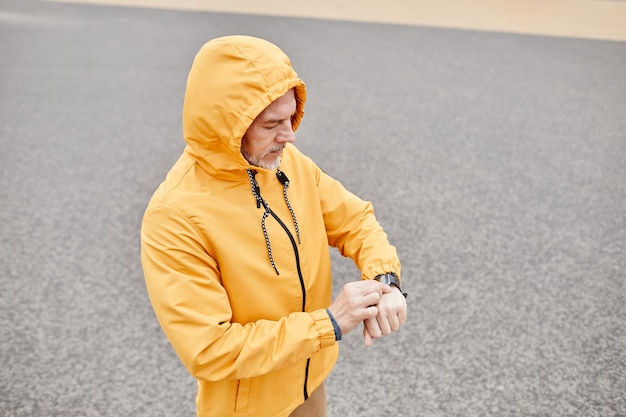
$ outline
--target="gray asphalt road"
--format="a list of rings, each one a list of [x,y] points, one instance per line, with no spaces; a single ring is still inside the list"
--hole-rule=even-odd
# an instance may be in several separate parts
[[[57,4],[31,1],[0,0],[0,417],[193,416],[195,386],[161,332],[147,299],[139,259],[138,233],[143,210],[151,194],[183,147],[180,118],[186,75],[197,49],[211,37],[239,33],[264,37],[282,46],[309,87],[307,114],[298,135],[299,147],[357,194],[374,202],[379,217],[402,256],[404,281],[410,294],[410,322],[397,334],[366,350],[357,331],[342,340],[341,359],[328,382],[330,416],[625,416],[626,407],[626,43],[302,19]],[[359,276],[352,263],[334,254],[335,288]]]

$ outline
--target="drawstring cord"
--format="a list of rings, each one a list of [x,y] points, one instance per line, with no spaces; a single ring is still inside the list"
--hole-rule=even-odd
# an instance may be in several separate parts
[[[260,188],[255,178],[257,171],[246,169],[251,186],[252,192],[257,204],[257,208],[263,206],[264,210],[261,223],[262,228],[265,239],[270,262],[277,275],[280,275],[273,258],[270,240],[267,231],[265,222],[270,213],[270,209],[268,203],[261,197]],[[299,245],[301,242],[299,228],[296,217],[288,198],[287,189],[289,185],[289,181],[286,175],[282,171],[277,170],[276,176],[283,186],[283,193],[286,204],[291,214]]]
[[[295,214],[289,201],[287,193],[287,189],[290,183],[288,178],[283,172],[278,169],[276,175],[279,180],[283,186],[283,193],[286,204],[291,214],[299,245],[301,243],[300,238],[300,233],[299,228]]]
[[[263,214],[261,223],[266,243],[266,245],[270,262],[277,275],[279,275],[278,271],[273,258],[270,242],[265,223],[266,218],[270,215],[269,208],[268,204],[265,201],[260,195],[260,188],[255,178],[256,173],[258,172],[246,169],[252,189],[252,193],[256,200],[257,204],[257,208],[260,208],[262,204],[265,210]]]

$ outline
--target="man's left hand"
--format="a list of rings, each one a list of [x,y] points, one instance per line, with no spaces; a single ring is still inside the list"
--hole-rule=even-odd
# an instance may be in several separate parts
[[[405,297],[397,287],[392,287],[392,291],[388,293],[383,294],[377,307],[379,311],[377,316],[364,321],[363,335],[366,346],[371,346],[374,339],[378,338],[384,335],[388,335],[398,330],[401,325],[407,320],[407,305]]]

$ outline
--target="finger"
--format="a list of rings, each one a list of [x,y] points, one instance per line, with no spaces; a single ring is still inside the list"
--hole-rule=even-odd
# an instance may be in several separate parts
[[[371,320],[375,320],[376,316],[380,313],[379,312],[378,308],[374,305],[370,305],[372,306],[368,306],[363,309],[361,314],[358,315],[361,317],[356,317],[356,319],[360,321]]]
[[[373,339],[377,338],[382,337],[382,332],[376,317],[372,317],[364,321],[364,326],[366,327],[369,334]]]
[[[377,304],[380,297],[383,293],[379,281],[364,280],[362,281],[357,281],[351,282],[345,285],[342,291],[344,293],[350,298],[368,297],[372,295],[372,294],[376,294],[377,299],[371,304]]]
[[[352,324],[348,327],[352,328],[356,327],[359,323],[368,320],[376,320],[376,316],[378,315],[379,311],[376,306],[362,306],[361,308],[357,308],[352,310],[350,314],[350,321]]]
[[[359,280],[361,281],[356,281],[348,283],[347,285],[359,290],[364,293],[368,293],[374,291],[378,292],[380,291],[379,287],[386,284],[382,284],[378,281],[374,280]]]
[[[380,312],[379,313],[376,318],[379,327],[383,335],[387,335],[391,334],[392,331],[388,316],[384,313]]]
[[[396,314],[391,314],[387,316],[390,326],[392,333],[396,331],[400,328],[400,324],[401,325],[399,316]]]
[[[386,294],[391,292],[393,288],[390,285],[381,283],[377,281],[375,282],[378,282],[380,291],[381,291],[381,294]]]
[[[382,296],[377,292],[370,292],[372,293],[365,294],[362,296],[359,302],[364,306],[374,306],[378,305],[380,301]]]
[[[399,311],[398,316],[399,322],[400,324],[404,324],[406,321],[408,317],[408,315],[407,308],[406,303],[403,308]]]
[[[368,347],[372,346],[373,342],[373,339],[369,333],[366,326],[364,324],[363,333],[364,340],[366,347]]]

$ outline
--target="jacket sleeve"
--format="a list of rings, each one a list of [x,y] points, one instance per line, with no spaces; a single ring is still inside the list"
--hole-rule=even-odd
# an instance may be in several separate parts
[[[328,240],[330,245],[337,248],[343,256],[352,258],[356,265],[360,269],[363,279],[371,279],[380,274],[387,272],[395,272],[400,278],[401,272],[401,266],[395,247],[390,244],[384,231],[375,216],[373,207],[370,202],[364,201],[344,188],[342,184],[318,169],[318,187]]]
[[[231,323],[232,314],[227,293],[221,284],[218,265],[208,252],[201,236],[192,223],[178,212],[170,208],[154,207],[147,210],[144,216],[141,234],[141,256],[147,290],[157,318],[166,335],[186,368],[195,378],[214,381],[218,380],[250,378],[301,362],[319,350],[336,343],[333,326],[327,312],[323,309],[310,312],[296,312],[277,321],[263,320],[245,324]]]

